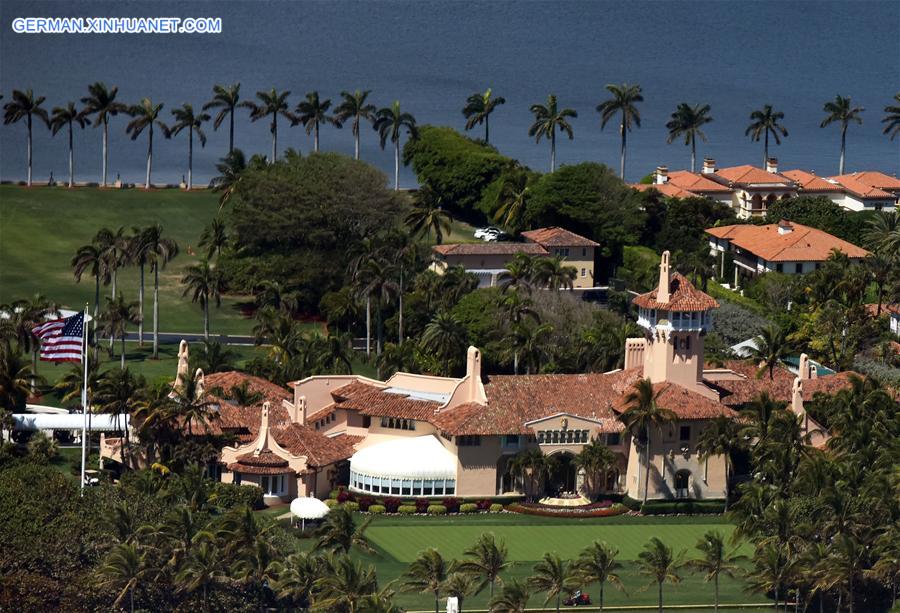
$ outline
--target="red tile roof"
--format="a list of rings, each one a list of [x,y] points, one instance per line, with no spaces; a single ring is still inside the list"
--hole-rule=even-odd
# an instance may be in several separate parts
[[[498,241],[496,242],[468,243],[448,244],[435,245],[432,249],[435,253],[445,256],[488,255],[514,255],[520,253],[525,253],[530,255],[545,256],[550,254],[541,244],[529,243]]]
[[[783,402],[790,402],[792,397],[792,386],[795,375],[781,365],[774,369],[774,379],[770,380],[767,372],[760,378],[755,377],[759,367],[750,361],[726,361],[725,366],[743,377],[736,380],[720,380],[708,382],[709,386],[720,391],[722,403],[728,406],[739,408],[755,399],[763,391],[767,391],[773,399]],[[850,385],[849,378],[856,373],[847,371],[803,381],[803,401],[810,401],[816,393],[833,394]]]
[[[857,174],[850,174],[831,177],[832,180],[836,181],[849,192],[861,198],[882,199],[887,199],[894,198],[894,195],[888,192],[860,180]]]
[[[806,192],[838,192],[842,191],[842,187],[810,172],[798,169],[786,171],[782,174],[794,181]]]
[[[406,394],[389,392],[366,383],[356,382],[339,388],[332,393],[341,399],[334,404],[335,408],[357,411],[364,415],[375,416],[395,417],[425,421],[430,420],[442,404],[434,401],[415,399]]]
[[[248,385],[249,391],[262,394],[263,400],[267,400],[275,404],[281,404],[282,399],[291,399],[293,395],[289,391],[263,378],[236,371],[229,371],[209,374],[204,376],[204,383],[206,391],[211,391],[215,388],[221,388],[224,393],[228,395],[232,387],[240,387],[245,381]]]
[[[662,303],[657,301],[658,287],[650,292],[634,297],[633,302],[643,308],[682,312],[689,311],[703,311],[719,307],[718,302],[710,296],[695,288],[689,280],[678,272],[671,274],[670,285],[670,296],[668,302]]]
[[[679,187],[672,183],[669,182],[660,184],[632,184],[631,187],[640,192],[655,190],[667,197],[676,198],[684,198],[697,197],[698,194]]]
[[[793,186],[792,180],[785,176],[777,173],[770,173],[763,169],[750,165],[742,165],[715,170],[714,174],[729,184],[745,185],[766,184],[764,185],[783,184],[787,186]]]
[[[788,261],[826,261],[833,249],[837,249],[852,258],[863,258],[869,255],[867,251],[818,229],[793,222],[789,222],[794,230],[783,234],[779,233],[779,224],[771,224],[759,226],[747,224],[707,228],[706,233],[721,239],[726,239],[733,245],[771,262]]]
[[[529,240],[546,247],[598,247],[599,244],[587,238],[560,227],[548,227],[522,232],[522,236]]]
[[[672,411],[679,420],[686,420],[711,419],[722,416],[731,417],[738,416],[733,410],[719,402],[677,384],[667,382],[654,384],[653,388],[657,395],[656,400],[657,406]],[[621,413],[627,410],[624,394],[615,405],[615,410]]]
[[[236,458],[239,464],[250,466],[259,466],[284,467],[288,465],[287,460],[278,456],[268,448],[264,448],[257,456],[254,452],[244,454]]]
[[[842,176],[852,178],[862,184],[882,190],[891,191],[900,190],[900,179],[877,171],[861,171]]]
[[[693,173],[689,171],[674,171],[668,174],[668,184],[699,194],[708,193],[715,193],[730,192],[731,188],[711,180],[700,173]]]
[[[294,454],[306,456],[308,465],[322,467],[350,457],[355,452],[354,445],[361,441],[362,437],[346,435],[327,437],[311,428],[294,423],[290,423],[278,427],[271,431],[277,443]]]

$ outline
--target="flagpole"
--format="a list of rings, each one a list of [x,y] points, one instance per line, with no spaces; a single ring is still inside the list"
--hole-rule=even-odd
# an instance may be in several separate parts
[[[82,391],[82,403],[84,415],[83,418],[82,441],[81,476],[81,495],[83,496],[85,484],[87,453],[87,434],[88,416],[89,410],[87,396],[88,361],[87,340],[87,329],[88,305],[86,304],[84,308],[82,353],[83,361],[83,371],[84,375]]]

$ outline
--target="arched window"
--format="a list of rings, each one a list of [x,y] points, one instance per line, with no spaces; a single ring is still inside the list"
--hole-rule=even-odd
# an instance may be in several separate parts
[[[690,490],[691,472],[683,469],[675,472],[675,489],[677,498],[686,498],[690,497]]]

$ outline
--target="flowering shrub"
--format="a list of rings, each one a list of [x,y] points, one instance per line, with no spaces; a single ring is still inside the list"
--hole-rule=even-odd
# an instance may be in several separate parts
[[[519,503],[514,503],[507,506],[507,510],[512,512],[550,517],[577,518],[600,517],[613,516],[626,513],[628,509],[625,505],[618,504],[609,507],[597,508],[592,505],[586,505],[583,507],[551,507],[546,505]]]
[[[482,511],[490,509],[492,505],[492,501],[487,499],[483,499],[476,503],[478,510],[482,510]]]
[[[349,511],[353,512],[359,510],[359,505],[357,502],[353,501],[349,501],[343,504],[343,506]]]
[[[401,499],[397,498],[385,498],[382,503],[388,513],[396,513],[398,508],[402,503]]]
[[[376,503],[376,501],[373,497],[367,496],[362,496],[357,500],[360,511],[365,512],[369,511],[370,507]]]
[[[442,504],[446,509],[448,513],[455,513],[459,512],[459,508],[461,503],[460,499],[452,497],[448,497],[443,499]]]
[[[346,502],[355,500],[353,494],[345,489],[340,489],[337,494],[336,498],[338,502],[342,504]]]
[[[432,503],[426,499],[417,499],[415,502],[416,513],[423,513],[427,512],[429,507]]]

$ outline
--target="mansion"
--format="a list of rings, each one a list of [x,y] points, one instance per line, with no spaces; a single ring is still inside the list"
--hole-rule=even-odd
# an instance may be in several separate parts
[[[522,484],[510,472],[510,461],[523,450],[537,450],[558,460],[545,486],[548,492],[580,491],[585,479],[572,460],[588,442],[599,441],[613,452],[617,461],[600,484],[604,492],[643,498],[645,442],[632,436],[620,419],[627,395],[641,378],[651,380],[658,405],[672,412],[676,419],[652,434],[649,452],[649,499],[722,499],[726,493],[726,464],[723,457],[700,458],[697,446],[700,435],[716,417],[732,418],[763,389],[790,406],[818,446],[828,435],[804,413],[804,403],[819,391],[831,393],[847,384],[847,373],[819,377],[803,355],[798,377],[779,367],[773,380],[755,378],[756,365],[736,361],[709,369],[704,362],[704,337],[713,325],[717,302],[670,268],[668,251],[662,255],[657,289],[634,298],[644,336],[626,340],[624,369],[598,374],[485,375],[479,348],[468,348],[465,374],[459,379],[398,372],[383,382],[357,375],[319,375],[290,383],[290,391],[257,377],[235,372],[217,373],[202,377],[206,395],[216,403],[219,418],[205,424],[208,432],[233,435],[234,443],[222,450],[214,474],[223,481],[261,486],[268,505],[300,496],[326,497],[336,485],[347,485],[352,491],[408,498],[436,496],[483,497],[521,493]],[[243,385],[255,398],[245,407],[228,390]],[[105,438],[101,447],[104,454],[115,458],[118,441]],[[178,375],[187,373],[186,344]]]

